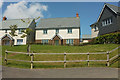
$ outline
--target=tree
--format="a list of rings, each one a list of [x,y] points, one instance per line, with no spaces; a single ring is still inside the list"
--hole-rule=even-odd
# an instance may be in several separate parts
[[[18,35],[15,33],[17,29],[17,25],[11,25],[9,26],[11,31],[11,32],[8,33],[13,37]],[[13,46],[15,44],[10,45]]]
[[[30,43],[31,45],[30,38],[30,34],[33,30],[29,28],[27,28],[27,29],[22,31],[24,34],[20,37],[22,38],[27,37],[27,51],[29,54],[30,50]],[[22,19],[20,20],[24,23],[25,23],[29,24],[30,22],[30,18],[28,18],[28,21],[26,21]],[[40,16],[36,18],[34,18],[34,20],[38,20],[40,17]],[[37,22],[34,23],[37,24]]]
[[[27,51],[29,54],[30,50],[30,42],[31,44],[30,39],[30,34],[33,30],[29,28],[27,28],[21,32],[25,33],[20,37],[22,38],[27,37]]]

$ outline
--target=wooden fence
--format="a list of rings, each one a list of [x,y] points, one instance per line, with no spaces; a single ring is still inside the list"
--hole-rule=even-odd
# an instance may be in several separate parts
[[[93,53],[88,53],[90,52],[86,53],[65,53],[67,52],[63,53],[29,53],[21,52],[7,51],[6,49],[5,54],[5,61],[7,66],[7,61],[10,60],[19,61],[26,62],[30,62],[31,64],[31,69],[33,69],[33,63],[45,63],[48,62],[46,63],[59,62],[63,62],[64,64],[64,68],[66,68],[66,63],[69,62],[87,62],[88,67],[89,66],[89,62],[92,61],[103,61],[107,62],[107,66],[111,65],[110,64],[110,61],[120,56],[120,54],[113,56],[115,57],[110,58],[109,55],[109,54],[119,48],[120,48],[120,46],[110,51],[105,52]],[[46,54],[50,55],[48,54],[59,55],[64,55],[64,61],[60,60],[62,61],[34,61],[34,55],[39,55],[40,54]],[[8,59],[7,56],[8,53],[12,53],[21,54],[27,54],[28,55],[29,54],[31,58],[31,61],[20,60],[12,59]],[[67,61],[66,58],[67,54],[79,54],[84,55],[82,54],[87,55],[87,60],[73,60]],[[97,54],[95,55],[100,54],[107,54],[107,60],[90,60],[90,56],[89,55],[92,54]]]

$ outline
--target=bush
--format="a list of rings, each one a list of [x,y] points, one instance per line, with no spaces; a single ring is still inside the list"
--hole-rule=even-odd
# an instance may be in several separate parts
[[[117,33],[112,33],[99,36],[93,39],[92,39],[90,43],[99,44],[112,43],[114,43],[119,44],[120,42],[120,32],[115,32]]]

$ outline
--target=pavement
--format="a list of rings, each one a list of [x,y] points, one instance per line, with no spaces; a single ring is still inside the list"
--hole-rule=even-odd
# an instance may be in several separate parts
[[[118,78],[118,69],[116,68],[99,68],[87,67],[77,68],[73,68],[57,69],[23,69],[8,67],[3,66],[2,69],[2,77],[5,78]]]
[[[0,80],[2,79],[2,66],[0,64]]]

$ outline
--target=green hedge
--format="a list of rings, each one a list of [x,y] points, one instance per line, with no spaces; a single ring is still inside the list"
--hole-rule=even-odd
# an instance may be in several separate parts
[[[98,44],[110,43],[114,43],[119,44],[120,42],[120,32],[115,32],[117,33],[112,33],[99,36],[93,39],[92,39],[91,43]]]

